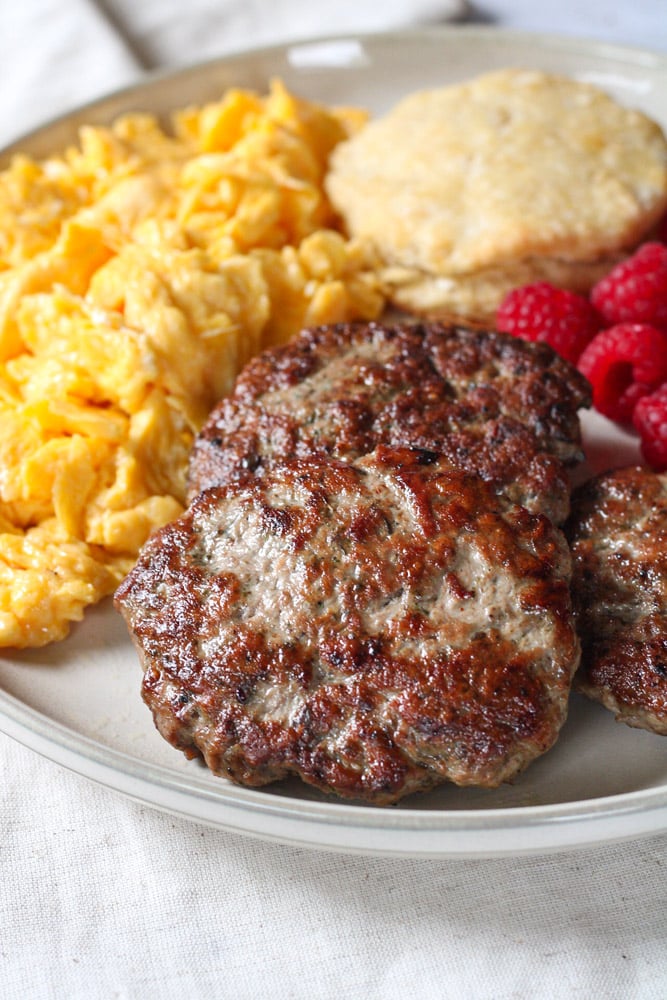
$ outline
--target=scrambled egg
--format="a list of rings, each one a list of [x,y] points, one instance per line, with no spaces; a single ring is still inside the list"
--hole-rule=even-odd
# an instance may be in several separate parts
[[[384,307],[369,247],[343,239],[321,185],[332,148],[363,124],[360,111],[328,109],[296,98],[275,82],[267,96],[233,89],[218,102],[177,112],[167,131],[150,115],[135,114],[118,119],[110,128],[84,127],[78,145],[42,162],[18,155],[0,178],[0,646],[37,646],[64,637],[87,605],[110,593],[131,567],[149,533],[182,512],[187,457],[194,436],[213,404],[229,389],[241,365],[262,347],[285,340],[304,325],[376,317]]]

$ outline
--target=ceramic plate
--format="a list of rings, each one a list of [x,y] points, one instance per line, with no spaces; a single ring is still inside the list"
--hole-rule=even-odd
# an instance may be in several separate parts
[[[573,694],[569,718],[556,746],[511,785],[492,791],[445,787],[387,810],[329,800],[294,781],[260,791],[236,787],[209,774],[202,765],[186,760],[159,737],[139,696],[140,666],[121,622],[108,601],[92,610],[66,641],[37,651],[7,652],[0,657],[0,729],[57,762],[140,801],[207,824],[269,839],[329,849],[407,856],[464,857],[546,852],[642,835],[667,829],[667,744],[664,739],[616,724],[610,713]],[[461,80],[494,68],[517,66],[559,72],[600,85],[623,102],[640,107],[667,125],[667,56],[575,40],[474,28],[446,29],[321,40],[249,52],[158,77],[99,101],[32,133],[15,146],[41,156],[75,139],[77,127],[84,122],[106,122],[125,110],[150,110],[161,114],[189,103],[215,98],[230,85],[265,89],[268,79],[278,76],[302,96],[328,103],[364,105],[373,113],[383,112],[410,90]],[[583,415],[589,472],[638,460],[637,441],[595,414]]]

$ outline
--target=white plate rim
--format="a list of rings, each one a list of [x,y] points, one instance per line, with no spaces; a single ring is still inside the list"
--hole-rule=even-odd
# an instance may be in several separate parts
[[[282,843],[362,854],[434,858],[471,858],[548,853],[667,831],[667,786],[566,803],[481,810],[385,810],[337,801],[314,802],[269,794],[225,783],[214,789],[193,775],[182,775],[154,763],[144,761],[85,736],[29,706],[0,689],[0,730],[30,749],[64,767],[141,803],[219,828]],[[364,46],[408,39],[429,44],[476,38],[512,45],[517,44],[632,63],[636,66],[667,71],[667,55],[641,48],[568,36],[473,25],[445,25],[428,28],[322,36],[256,47],[168,70],[152,71],[137,81],[55,117],[17,139],[0,151],[0,163],[14,152],[51,133],[57,126],[77,120],[107,120],[122,112],[124,104],[140,91],[243,61],[283,53],[295,48],[333,42],[358,42]]]
[[[335,43],[369,45],[407,40],[430,44],[458,38],[463,42],[474,38],[503,45],[525,44],[541,49],[566,52],[632,63],[649,68],[661,68],[667,73],[667,54],[636,45],[623,44],[587,37],[557,33],[524,31],[500,26],[489,26],[472,23],[432,25],[428,27],[409,27],[393,30],[318,35],[240,49],[198,62],[190,62],[167,68],[158,68],[146,71],[135,81],[112,89],[107,93],[74,106],[65,112],[53,116],[0,147],[0,170],[9,157],[37,139],[51,133],[59,125],[73,120],[80,123],[107,120],[124,110],[126,98],[131,100],[135,93],[167,81],[174,82],[202,73],[252,58],[258,58]]]
[[[570,803],[480,810],[385,810],[337,801],[314,802],[274,795],[226,783],[218,790],[192,774],[178,774],[158,764],[146,762],[102,744],[34,710],[6,692],[0,690],[0,730],[29,749],[71,771],[144,804],[214,827],[276,841],[327,850],[404,857],[490,857],[558,852],[602,842],[630,839],[667,830],[667,788],[641,790]]]

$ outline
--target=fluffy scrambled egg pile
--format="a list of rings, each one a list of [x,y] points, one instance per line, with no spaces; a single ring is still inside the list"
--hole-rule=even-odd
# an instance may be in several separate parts
[[[18,155],[0,179],[0,646],[37,646],[64,637],[87,605],[110,593],[130,568],[149,532],[181,513],[187,457],[194,435],[214,403],[228,390],[241,365],[261,347],[287,339],[303,325],[376,317],[383,307],[370,249],[341,237],[322,185],[330,150],[364,123],[360,111],[330,109],[297,99],[276,82],[267,96],[234,89],[216,103],[176,112],[167,131],[152,116],[133,113],[107,128],[83,127],[78,145],[41,163]]]

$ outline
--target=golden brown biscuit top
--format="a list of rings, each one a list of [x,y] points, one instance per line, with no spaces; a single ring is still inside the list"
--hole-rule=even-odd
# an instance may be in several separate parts
[[[334,151],[328,186],[330,196],[353,234],[372,237],[388,262],[441,275],[460,275],[537,256],[591,261],[634,244],[667,207],[667,142],[659,126],[641,112],[625,108],[596,87],[564,77],[507,68],[461,84],[413,94]]]

